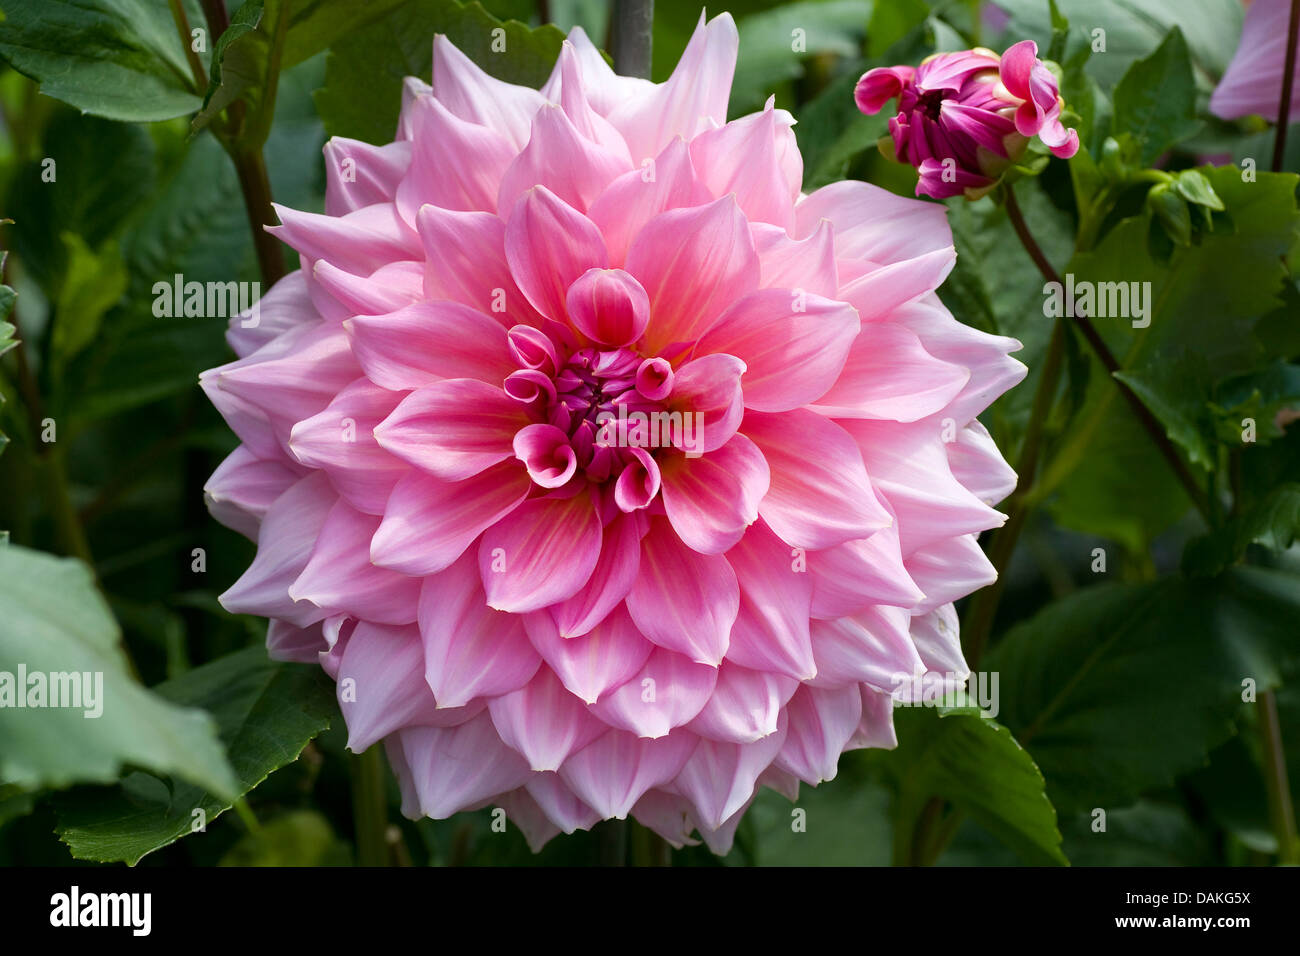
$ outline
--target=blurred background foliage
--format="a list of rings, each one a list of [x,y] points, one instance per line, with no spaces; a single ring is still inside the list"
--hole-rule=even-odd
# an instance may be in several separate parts
[[[1208,96],[1236,50],[1243,14],[1237,0],[734,0],[741,45],[730,116],[760,109],[769,96],[796,115],[807,190],[848,177],[911,196],[916,174],[875,150],[889,117],[860,115],[851,90],[866,68],[916,62],[933,52],[1033,38],[1063,69],[1062,88],[1084,149],[1016,187],[1025,219],[1051,263],[1079,279],[1151,281],[1155,300],[1150,329],[1100,325],[1130,384],[1175,444],[1206,499],[1199,513],[1081,338],[1067,330],[1059,384],[1047,390],[1036,478],[1005,506],[1021,513],[1001,586],[961,606],[965,628],[984,631],[978,668],[1001,674],[997,723],[958,712],[898,711],[900,749],[845,754],[837,781],[800,792],[801,830],[785,798],[763,790],[725,860],[697,847],[670,854],[674,865],[1073,863],[1077,865],[1255,865],[1297,860],[1293,816],[1279,783],[1289,768],[1291,805],[1300,790],[1300,564],[1292,543],[1300,516],[1300,430],[1278,415],[1300,402],[1300,248],[1295,177],[1267,172],[1275,134],[1265,117],[1227,123],[1207,113]],[[268,268],[251,235],[238,172],[259,151],[275,201],[312,212],[323,209],[322,145],[328,135],[392,139],[403,75],[429,76],[432,34],[443,31],[492,73],[539,86],[575,24],[608,49],[611,5],[600,0],[373,0],[367,5],[321,0],[232,0],[230,34],[187,59],[172,14],[201,29],[215,0],[0,0],[0,214],[4,269],[0,324],[0,530],[0,670],[21,659],[57,669],[102,669],[132,710],[88,741],[85,720],[38,730],[28,714],[0,711],[0,864],[144,860],[143,865],[416,863],[497,865],[668,861],[666,849],[636,824],[606,824],[530,852],[515,828],[494,832],[490,810],[442,821],[404,821],[389,780],[386,845],[370,846],[354,820],[383,764],[348,754],[331,684],[311,668],[270,664],[261,650],[266,622],[227,615],[215,600],[249,564],[254,546],[207,517],[201,487],[236,440],[196,387],[197,373],[230,360],[222,318],[155,318],[152,289],[158,280],[259,281]],[[1021,339],[1030,377],[982,416],[1011,462],[1021,453],[1053,326],[1043,313],[1043,284],[1000,204],[948,202],[959,262],[939,294],[963,323]],[[670,74],[701,12],[691,0],[657,0],[652,78]],[[1147,201],[1152,162],[1179,182],[1180,201],[1162,213]],[[277,74],[267,27],[283,8],[288,24]],[[507,20],[508,56],[486,56],[490,30]],[[1292,129],[1284,169],[1300,171],[1300,130]],[[1242,443],[1244,418],[1257,422],[1256,441]],[[57,162],[56,182],[42,180],[48,157]]]

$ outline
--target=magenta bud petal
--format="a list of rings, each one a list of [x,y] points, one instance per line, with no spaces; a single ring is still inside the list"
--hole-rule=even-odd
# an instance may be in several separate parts
[[[645,329],[649,318],[649,301],[646,291],[634,277],[622,269],[590,269],[574,281],[567,291],[566,304],[570,318],[578,329],[589,338],[603,345],[616,348],[629,345],[637,340]]]

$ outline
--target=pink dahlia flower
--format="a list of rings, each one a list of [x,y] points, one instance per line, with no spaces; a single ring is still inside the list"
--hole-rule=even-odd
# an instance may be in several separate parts
[[[269,648],[276,659],[317,660],[336,679],[353,751],[383,740],[412,818],[500,805],[533,843],[629,813],[679,847],[698,835],[722,853],[760,784],[787,793],[832,777],[845,749],[893,746],[891,691],[917,671],[965,678],[952,601],[994,579],[975,536],[1003,520],[991,506],[1013,488],[1014,476],[974,416],[1023,376],[1015,343],[956,323],[933,292],[955,262],[944,209],[849,181],[800,196],[801,161],[787,113],[772,108],[724,123],[738,39],[728,15],[699,26],[672,78],[660,85],[614,75],[582,31],[574,30],[541,92],[493,80],[443,38],[436,39],[432,87],[409,79],[397,142],[381,147],[336,138],[327,145],[327,213],[281,211],[277,234],[300,253],[302,266],[266,294],[255,327],[233,319],[229,338],[240,359],[203,375],[201,384],[243,442],[206,486],[213,514],[259,544],[252,566],[221,598],[228,610],[270,617]]]
[[[1210,111],[1225,120],[1251,115],[1260,115],[1271,121],[1277,121],[1279,114],[1289,27],[1290,0],[1253,0],[1247,9],[1241,37],[1236,53],[1210,100]],[[1300,121],[1300,69],[1292,77],[1292,99],[1288,123]]]
[[[1010,47],[1001,57],[984,48],[931,55],[917,67],[903,66],[871,69],[858,82],[854,96],[859,109],[870,116],[880,111],[888,100],[897,98],[899,113],[889,123],[893,157],[916,167],[921,175],[915,193],[941,199],[961,195],[976,199],[994,186],[1006,170],[1023,156],[1031,137],[1038,136],[1054,155],[1067,159],[1079,148],[1077,132],[1064,126],[1060,119],[1063,104],[1055,77],[1037,57],[1037,44],[1027,39]]]

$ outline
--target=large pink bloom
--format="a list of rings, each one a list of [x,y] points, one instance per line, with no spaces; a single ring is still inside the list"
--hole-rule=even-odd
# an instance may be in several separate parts
[[[1248,7],[1238,48],[1235,55],[1210,100],[1210,110],[1221,118],[1232,119],[1250,115],[1260,115],[1273,122],[1278,119],[1285,66],[1285,54],[1289,30],[1290,0],[1253,0]],[[1292,77],[1292,100],[1288,122],[1300,122],[1300,68]]]
[[[1078,152],[1078,133],[1060,122],[1063,105],[1055,77],[1037,57],[1036,43],[1025,39],[1000,56],[984,48],[930,55],[918,67],[902,66],[871,69],[861,77],[855,89],[855,101],[862,112],[875,115],[889,100],[897,98],[899,113],[888,121],[894,157],[917,168],[920,174],[915,193],[941,199],[961,195],[976,198],[995,185],[1003,173],[1025,153],[1030,137],[1038,136],[1054,155],[1066,159]]]
[[[272,618],[267,642],[275,658],[319,661],[336,680],[353,751],[384,741],[411,817],[501,805],[536,847],[553,835],[631,814],[678,846],[697,833],[720,853],[762,783],[794,797],[799,783],[831,779],[844,749],[894,745],[890,695],[902,676],[925,670],[965,678],[952,602],[994,578],[975,536],[1003,520],[993,508],[1015,479],[975,416],[1025,373],[1007,354],[1019,345],[957,324],[933,293],[955,261],[944,209],[850,181],[800,196],[801,162],[787,113],[773,108],[724,124],[738,33],[726,14],[698,28],[673,77],[662,85],[614,76],[584,34],[575,29],[541,92],[492,80],[441,37],[436,41],[432,88],[410,79],[396,143],[379,148],[336,138],[326,148],[329,182],[325,216],[282,210],[277,234],[300,253],[303,265],[264,297],[256,328],[235,319],[229,337],[241,359],[203,374],[202,385],[243,442],[207,485],[213,514],[259,542],[255,562],[221,599],[229,610]],[[635,435],[635,411],[672,423],[657,443]]]

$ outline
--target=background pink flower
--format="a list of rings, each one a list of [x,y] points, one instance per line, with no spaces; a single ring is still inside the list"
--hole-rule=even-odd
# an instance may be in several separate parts
[[[258,542],[257,558],[221,600],[230,611],[269,617],[268,648],[277,659],[317,660],[338,682],[352,750],[384,741],[410,817],[502,805],[536,848],[552,836],[631,814],[678,847],[698,836],[722,853],[760,785],[788,794],[833,777],[843,750],[894,744],[891,694],[901,676],[927,670],[965,679],[952,602],[993,579],[975,535],[1002,522],[994,507],[1016,480],[975,416],[1024,375],[1012,341],[959,325],[934,295],[956,258],[943,209],[847,181],[801,196],[802,163],[787,112],[773,108],[724,122],[738,39],[729,15],[700,24],[671,79],[662,84],[615,76],[581,30],[574,30],[541,92],[496,81],[439,37],[431,86],[409,78],[396,142],[382,147],[336,138],[325,147],[329,180],[324,216],[281,209],[277,235],[299,252],[303,265],[264,297],[256,327],[234,319],[229,338],[240,359],[203,374],[202,386],[243,442],[207,484],[213,515]],[[700,416],[699,443],[676,436],[646,447],[620,431],[602,438],[601,420],[620,411]],[[1024,122],[1051,125],[1050,109]]]
[[[1251,115],[1260,115],[1271,121],[1276,121],[1279,113],[1289,26],[1290,0],[1253,0],[1248,7],[1237,51],[1210,99],[1210,111],[1226,120]],[[1300,121],[1300,69],[1292,77],[1292,101],[1288,122]]]

